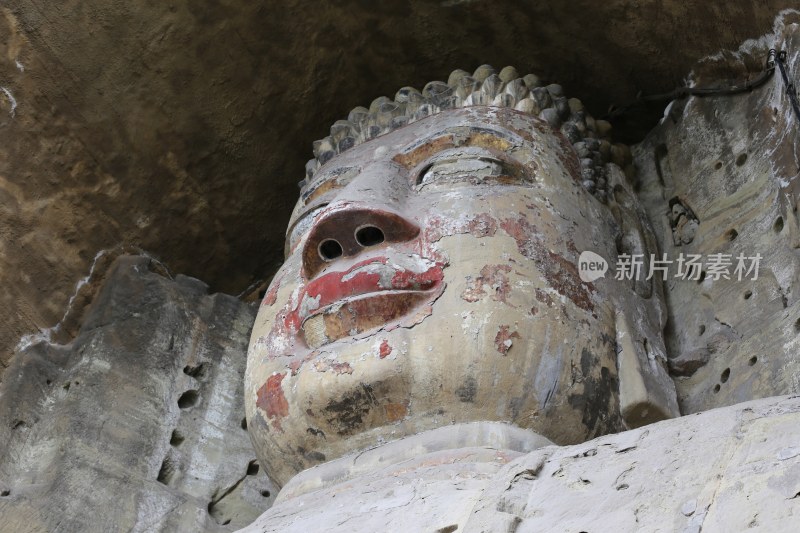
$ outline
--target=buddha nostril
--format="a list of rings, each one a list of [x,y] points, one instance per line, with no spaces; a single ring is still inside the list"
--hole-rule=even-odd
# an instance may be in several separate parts
[[[323,241],[319,244],[318,251],[321,258],[325,261],[330,261],[341,256],[343,252],[342,246],[336,240],[328,239]]]
[[[355,234],[356,241],[364,247],[373,246],[384,242],[385,238],[383,231],[375,226],[365,226],[358,229]]]

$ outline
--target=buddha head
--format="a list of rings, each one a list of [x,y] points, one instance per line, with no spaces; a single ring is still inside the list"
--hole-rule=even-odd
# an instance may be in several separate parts
[[[248,427],[260,461],[280,485],[301,469],[388,441],[445,425],[478,421],[504,422],[536,432],[559,444],[575,443],[677,414],[673,386],[665,371],[663,294],[656,280],[615,280],[612,269],[606,276],[584,282],[579,271],[580,252],[591,251],[613,264],[619,253],[655,253],[654,241],[623,170],[629,163],[629,151],[607,141],[608,125],[587,115],[579,101],[566,99],[558,85],[542,87],[535,75],[520,78],[508,67],[498,74],[485,65],[472,75],[456,70],[447,82],[431,82],[422,92],[401,88],[394,100],[379,98],[368,108],[357,108],[331,128],[331,136],[317,143],[287,233],[286,262],[275,276],[261,304],[251,337],[245,388]]]

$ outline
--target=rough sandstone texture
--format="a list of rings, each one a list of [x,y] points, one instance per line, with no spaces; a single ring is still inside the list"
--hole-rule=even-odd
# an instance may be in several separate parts
[[[662,122],[634,150],[639,195],[654,226],[661,251],[674,261],[680,254],[727,255],[732,263],[729,279],[712,275],[705,266],[700,281],[669,280],[666,285],[670,314],[665,335],[682,412],[686,414],[756,398],[800,392],[800,256],[800,230],[797,199],[800,188],[800,124],[794,114],[778,69],[762,88],[737,96],[693,98],[671,104]],[[790,78],[800,80],[800,13],[793,13],[777,19],[774,33],[743,44],[739,50],[707,58],[696,67],[691,81],[700,87],[715,83],[723,76],[730,82],[746,77],[748,63],[765,58],[768,48],[786,50]],[[746,257],[762,255],[757,280],[740,279],[733,273],[740,253]]]
[[[12,0],[0,9],[0,281],[5,288],[0,295],[0,368],[5,367],[20,336],[57,324],[78,280],[86,274],[97,252],[123,244],[147,250],[161,258],[172,270],[204,279],[216,290],[237,294],[256,281],[267,279],[281,259],[283,233],[312,140],[326,136],[328,125],[354,107],[406,84],[416,85],[444,77],[456,66],[470,70],[485,62],[501,67],[510,64],[561,82],[568,93],[580,96],[595,116],[601,117],[611,102],[623,102],[642,90],[647,94],[674,87],[697,58],[767,31],[776,10],[795,4],[790,0],[711,3],[702,0],[660,2],[462,1],[403,1],[378,4],[356,0],[333,3],[292,0],[285,2],[140,3]]]
[[[256,461],[244,424],[242,388],[246,345],[255,310],[233,297],[220,294],[209,295],[206,284],[183,275],[171,280],[158,273],[158,266],[146,257],[124,256],[113,263],[76,339],[68,345],[36,343],[15,357],[0,390],[0,530],[17,532],[200,531],[228,531],[248,524],[271,504],[276,491]]]
[[[244,532],[250,533],[324,531],[335,532],[365,532],[391,530],[482,533],[509,532],[675,531],[689,533],[738,531],[793,532],[800,506],[800,447],[796,438],[800,418],[800,398],[787,396],[754,401],[675,419],[565,447],[547,446],[523,455],[488,446],[456,449],[376,468],[360,477],[279,501]],[[358,455],[339,460],[350,465],[359,462]],[[409,446],[414,446],[416,437],[409,437]]]

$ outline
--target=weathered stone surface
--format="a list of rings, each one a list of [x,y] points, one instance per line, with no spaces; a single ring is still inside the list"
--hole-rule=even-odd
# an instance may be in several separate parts
[[[764,86],[738,96],[712,96],[676,101],[668,109],[663,120],[634,151],[638,177],[638,193],[653,224],[660,248],[673,262],[682,254],[700,254],[705,265],[697,281],[671,278],[666,284],[669,306],[669,319],[665,335],[682,411],[687,414],[751,399],[800,392],[800,256],[800,229],[797,212],[800,183],[800,124],[794,114],[778,69]],[[692,83],[697,86],[731,84],[748,77],[749,65],[764,64],[770,47],[786,51],[789,78],[800,81],[800,13],[791,12],[777,19],[774,33],[742,45],[736,53],[722,53],[702,61],[694,71]],[[736,272],[738,256],[751,257],[761,255],[757,280],[744,272],[741,281]],[[713,254],[727,255],[729,279],[715,276],[707,265]],[[686,231],[690,221],[697,221],[689,239]],[[677,265],[672,264],[671,274],[677,274]]]
[[[670,90],[697,58],[767,31],[776,10],[796,4],[793,0],[711,3],[704,0],[645,2],[633,9],[627,0],[601,2],[479,1],[321,2],[293,0],[278,3],[218,2],[122,3],[97,0],[43,2],[11,0],[0,10],[0,265],[0,306],[0,368],[5,366],[20,336],[54,325],[62,315],[76,282],[85,274],[97,253],[121,243],[140,247],[158,256],[171,270],[206,279],[215,289],[237,294],[254,282],[268,278],[281,259],[283,235],[311,141],[327,134],[327,126],[357,105],[409,83],[420,88],[431,79],[443,79],[455,66],[471,70],[488,60],[499,69],[510,63],[560,81],[567,94],[578,95],[595,116],[601,117],[612,103],[623,103],[637,94]],[[500,80],[511,74],[501,69]]]
[[[232,297],[220,294],[208,295],[205,283],[181,275],[171,280],[152,271],[158,267],[146,257],[123,256],[114,263],[84,320],[78,337],[67,346],[38,342],[15,356],[0,389],[0,529],[17,532],[134,531],[224,531],[245,525],[270,505],[276,491],[256,461],[244,424],[242,389],[246,344],[255,309]]]
[[[567,447],[547,446],[523,455],[489,446],[457,449],[377,468],[347,482],[332,483],[318,490],[281,500],[244,531],[249,533],[325,531],[366,532],[390,530],[486,533],[505,531],[517,532],[646,531],[723,532],[736,531],[793,532],[800,506],[800,398],[786,396],[750,402],[666,421]],[[352,464],[356,456],[339,459]],[[367,453],[380,456],[380,447]]]
[[[624,532],[647,531],[718,532],[739,531],[789,532],[795,530],[797,513],[800,506],[800,399],[796,397],[777,397],[714,410],[697,415],[678,418],[565,448],[543,448],[510,463],[492,479],[462,531],[469,533],[500,531],[497,525],[510,522],[516,524],[510,531],[617,531]]]
[[[662,334],[666,313],[660,285],[647,280],[582,279],[577,265],[583,250],[611,258],[625,250],[655,251],[653,236],[622,170],[612,163],[601,165],[615,196],[606,203],[582,188],[577,154],[563,135],[542,119],[503,107],[432,108],[433,115],[353,147],[322,165],[301,193],[286,239],[289,255],[263,299],[251,336],[245,384],[245,405],[256,454],[275,481],[281,485],[303,469],[388,440],[451,424],[481,421],[510,423],[536,432],[558,444],[572,444],[679,414],[674,387],[668,373]],[[586,138],[587,150],[600,151],[598,138]],[[364,238],[367,228],[380,239]]]

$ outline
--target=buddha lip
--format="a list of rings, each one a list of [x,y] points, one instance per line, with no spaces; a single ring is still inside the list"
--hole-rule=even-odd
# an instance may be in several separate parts
[[[386,290],[353,296],[316,310],[304,320],[301,326],[302,334],[307,346],[316,349],[335,341],[361,334],[369,330],[392,323],[414,313],[421,305],[435,297],[439,293],[435,287],[427,290]]]
[[[312,280],[305,288],[298,307],[298,318],[302,321],[336,304],[361,299],[367,295],[376,295],[380,293],[406,294],[427,292],[439,285],[443,278],[443,265],[423,258],[417,255],[393,255],[368,258],[343,271],[330,272]]]

